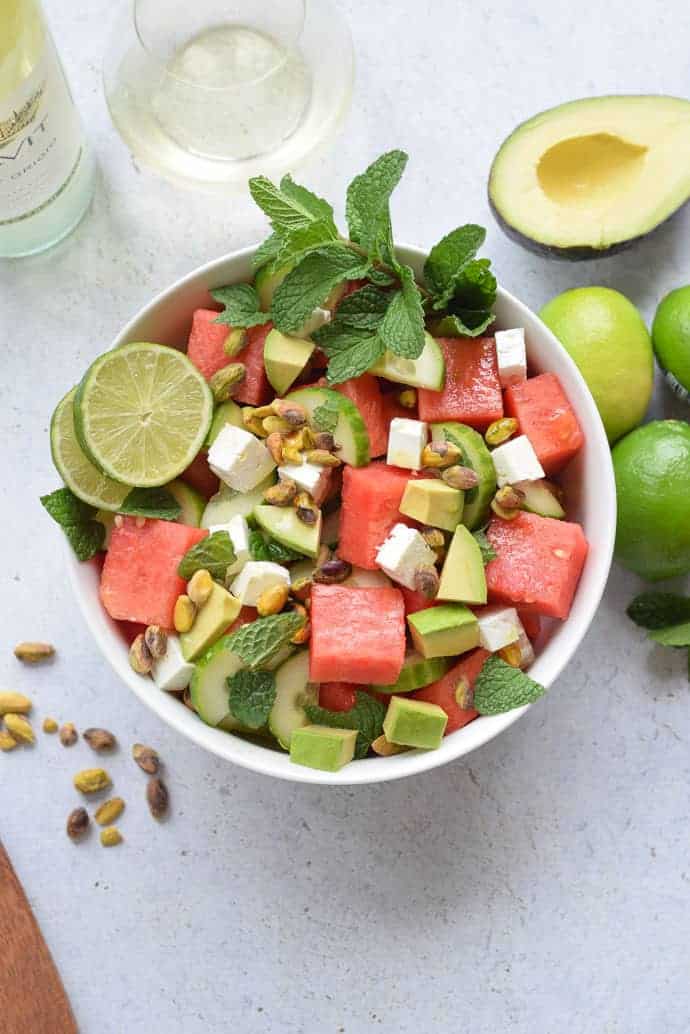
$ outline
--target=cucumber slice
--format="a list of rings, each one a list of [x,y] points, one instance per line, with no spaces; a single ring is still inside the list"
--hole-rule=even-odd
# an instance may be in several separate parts
[[[451,657],[438,657],[426,659],[416,651],[410,650],[406,655],[399,678],[394,684],[371,686],[378,692],[386,694],[393,694],[408,693],[428,685],[438,680],[444,675],[451,665]]]
[[[184,482],[179,480],[174,480],[164,487],[172,495],[180,505],[181,509],[180,515],[177,519],[179,523],[198,528],[207,503],[202,495]]]
[[[257,505],[253,512],[257,524],[273,538],[280,543],[305,555],[316,558],[319,549],[321,526],[321,515],[319,510],[318,519],[314,525],[306,525],[298,516],[295,508],[269,505]]]
[[[565,516],[565,512],[556,495],[553,488],[547,480],[541,479],[536,481],[524,481],[516,483],[513,487],[517,488],[525,494],[525,498],[520,509],[545,517],[549,517],[562,520]]]
[[[240,657],[228,647],[230,636],[222,636],[204,655],[196,664],[190,685],[190,696],[195,709],[205,723],[214,726],[219,726],[228,731],[246,729],[230,712],[228,704],[229,692],[226,679],[245,667]],[[294,652],[294,647],[287,645],[276,653],[271,659],[260,667],[266,670],[273,670],[286,662]],[[246,730],[252,732],[257,730]]]
[[[439,343],[426,331],[426,343],[420,356],[416,359],[405,358],[388,351],[371,368],[371,373],[397,383],[439,391],[443,388],[445,376],[445,361]]]
[[[249,492],[241,493],[235,491],[223,484],[220,489],[207,503],[202,516],[200,526],[204,528],[209,528],[215,525],[228,523],[231,518],[238,514],[247,518],[252,515],[254,507],[262,503],[264,494],[268,487],[275,483],[276,478],[273,472],[263,481]]]
[[[476,487],[465,492],[465,496],[462,523],[472,531],[486,522],[489,512],[489,506],[497,488],[495,468],[489,451],[481,435],[471,427],[455,422],[445,422],[431,424],[432,440],[450,440],[463,451],[465,465],[471,467],[479,477],[479,483]]]
[[[230,399],[217,406],[214,412],[211,424],[204,445],[204,449],[209,449],[223,428],[228,424],[242,428],[244,428],[244,424],[241,409],[234,401]]]
[[[268,720],[269,729],[284,749],[289,751],[292,733],[295,729],[310,724],[303,707],[308,704],[318,704],[318,685],[309,682],[309,652],[305,650],[296,654],[282,664],[276,671],[276,698]]]
[[[369,439],[365,424],[358,409],[350,399],[336,391],[326,388],[301,388],[290,393],[286,399],[299,403],[306,409],[311,420],[313,420],[315,411],[321,407],[333,414],[337,421],[333,434],[341,448],[338,455],[343,461],[353,466],[366,466],[370,460]]]

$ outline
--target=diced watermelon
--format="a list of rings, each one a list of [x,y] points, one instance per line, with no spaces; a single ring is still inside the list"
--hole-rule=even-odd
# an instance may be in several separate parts
[[[310,679],[314,682],[348,682],[356,684],[389,684],[396,681],[402,668],[405,654],[405,624],[402,594],[395,588],[360,588],[314,584],[311,595]]]
[[[463,709],[458,705],[455,696],[460,680],[466,679],[471,689],[489,654],[486,650],[478,648],[465,656],[438,681],[412,693],[411,697],[441,706],[448,716],[445,735],[458,730],[476,718],[480,713],[473,709]]]
[[[224,635],[229,635],[236,631],[243,626],[252,622],[257,618],[258,612],[255,607],[243,606],[234,622],[226,629]]]
[[[371,374],[366,373],[358,377],[348,380],[336,386],[336,390],[348,397],[357,407],[365,424],[369,436],[370,452],[370,458],[376,458],[387,453],[388,432],[388,423],[382,410],[382,397],[378,379]]]
[[[265,404],[273,398],[274,394],[266,374],[264,362],[264,342],[273,325],[271,322],[251,328],[247,331],[247,344],[232,361],[244,364],[246,369],[245,376],[234,397],[239,402],[254,406],[260,406]]]
[[[219,488],[219,479],[208,466],[207,451],[201,451],[185,471],[179,477],[207,499],[217,492]]]
[[[206,530],[157,519],[147,519],[140,527],[135,517],[124,517],[121,524],[114,526],[101,577],[100,596],[105,610],[115,619],[147,625],[157,624],[167,629],[173,628],[173,613],[176,599],[185,589],[185,583],[177,573],[177,567],[187,551],[208,534]]]
[[[518,613],[526,634],[530,641],[534,642],[539,636],[541,629],[541,621],[538,614],[519,609]]]
[[[437,339],[444,355],[446,368],[444,389],[440,392],[427,389],[418,389],[419,419],[427,422],[457,421],[484,431],[492,421],[503,417],[503,402],[498,372],[495,340],[491,337]]]
[[[402,406],[398,400],[398,396],[401,389],[401,385],[397,385],[396,390],[382,393],[382,415],[386,428],[386,436],[388,436],[391,421],[395,418],[417,419],[417,411],[416,407],[411,409]]]
[[[402,520],[398,510],[410,473],[381,463],[373,463],[368,466],[357,468],[345,466],[343,478],[342,504],[338,553],[341,558],[357,566],[372,570],[377,568],[376,553],[394,525]]]
[[[208,380],[221,368],[230,361],[224,350],[224,344],[231,330],[229,326],[213,322],[218,316],[218,311],[200,308],[194,311],[187,349],[187,356]]]
[[[525,612],[531,612],[561,619],[567,618],[587,553],[588,545],[581,527],[577,524],[524,512],[508,522],[495,516],[488,525],[487,536],[498,556],[486,566],[486,578],[490,602],[512,603]]]
[[[558,377],[552,373],[544,373],[508,388],[505,394],[505,404],[506,414],[517,419],[520,433],[528,437],[546,473],[552,474],[558,471],[577,453],[584,443],[584,436],[576,416],[564,392]]]
[[[400,590],[403,595],[406,616],[409,614],[434,606],[434,600],[430,600],[422,593],[415,590],[406,588],[401,586]]]
[[[319,689],[319,704],[322,708],[333,711],[350,711],[355,704],[356,700],[356,692],[358,687],[350,683],[342,682],[325,682],[320,684]]]

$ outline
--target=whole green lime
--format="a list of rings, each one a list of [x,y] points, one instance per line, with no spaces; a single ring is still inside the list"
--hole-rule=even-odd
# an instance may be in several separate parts
[[[655,353],[668,381],[675,392],[686,400],[690,400],[690,284],[672,291],[664,297],[657,309],[652,328],[652,337]]]
[[[540,312],[540,317],[554,333],[577,364],[593,396],[603,421],[609,441],[613,443],[640,424],[646,412],[652,392],[654,369],[653,352],[649,334],[640,314],[630,301],[617,291],[602,287],[585,287],[567,291],[548,302]]]
[[[661,420],[652,422],[631,432],[614,447],[612,455],[618,498],[618,515],[615,553],[618,561],[650,582],[690,572],[690,425],[678,420]]]

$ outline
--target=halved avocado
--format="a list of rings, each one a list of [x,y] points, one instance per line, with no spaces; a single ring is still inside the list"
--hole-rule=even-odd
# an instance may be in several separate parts
[[[578,100],[544,111],[517,127],[502,144],[492,163],[488,187],[489,200],[494,216],[506,234],[530,250],[542,255],[573,260],[601,257],[624,249],[669,219],[690,197],[690,101],[671,97],[621,95]]]

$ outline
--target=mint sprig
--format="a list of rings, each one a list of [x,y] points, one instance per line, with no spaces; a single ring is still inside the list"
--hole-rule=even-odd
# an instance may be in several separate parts
[[[273,672],[241,670],[226,680],[229,691],[229,709],[233,716],[245,726],[251,729],[259,729],[266,725],[276,697],[276,681]]]
[[[424,275],[426,283],[434,298],[433,307],[436,311],[445,308],[455,292],[459,277],[485,241],[486,233],[483,227],[471,223],[454,229],[433,246],[424,265]]]
[[[475,682],[473,707],[482,715],[497,715],[533,702],[545,693],[545,687],[533,680],[520,669],[510,665],[496,655],[491,655],[485,662]]]
[[[118,512],[125,515],[173,521],[177,521],[181,513],[181,505],[169,491],[162,488],[134,488],[126,497],[120,506]]]
[[[473,535],[480,549],[482,561],[485,566],[497,557],[497,552],[488,538],[485,529],[481,528],[474,532]]]
[[[216,289],[210,291],[213,298],[225,307],[213,322],[239,328],[248,328],[266,323],[269,318],[266,312],[261,311],[257,292],[253,286],[246,284],[235,284]]]
[[[420,293],[416,285],[412,269],[407,266],[401,266],[399,272],[401,284],[401,289],[393,294],[379,329],[379,335],[385,348],[403,357],[415,359],[421,355],[425,342],[424,312]]]
[[[272,319],[277,329],[285,333],[290,333],[299,330],[316,307],[322,305],[332,290],[346,280],[358,279],[366,275],[370,264],[360,256],[347,248],[344,244],[332,243],[310,252],[295,266],[275,291],[272,304]]]
[[[94,519],[96,509],[77,498],[68,488],[64,487],[41,497],[40,502],[53,519],[60,525],[79,560],[86,561],[95,555],[103,546],[105,535],[104,525]]]
[[[249,550],[251,559],[257,561],[269,561],[283,565],[304,559],[304,555],[293,550],[258,530],[250,532],[249,541]]]
[[[321,405],[315,408],[312,417],[312,421],[315,428],[318,431],[334,433],[338,423],[340,410],[337,402],[335,398],[326,397]]]
[[[207,536],[191,547],[183,557],[178,566],[178,575],[187,582],[199,570],[206,569],[215,580],[223,581],[228,567],[236,561],[236,555],[229,534],[225,531],[218,531]]]
[[[436,336],[459,337],[476,337],[485,331],[495,319],[492,310],[496,298],[497,282],[490,268],[490,259],[479,259],[470,261],[456,278],[453,294],[447,304],[448,314],[435,322],[431,327]]]
[[[408,155],[398,149],[383,154],[350,183],[347,191],[346,214],[351,241],[359,245],[373,261],[382,261],[388,264],[395,264],[393,246],[389,202],[391,195],[401,178],[408,160]]]
[[[373,741],[382,734],[386,707],[366,692],[357,691],[355,705],[348,711],[330,711],[315,705],[306,705],[305,710],[310,722],[335,728],[357,730],[357,738],[354,758],[365,758]]]
[[[314,222],[321,221],[332,227],[333,237],[337,237],[332,208],[330,204],[307,189],[294,182],[290,176],[286,174],[278,187],[265,177],[261,176],[250,179],[249,186],[252,198],[268,217],[275,233],[281,237],[289,232],[309,225]]]
[[[227,637],[227,648],[238,655],[249,668],[258,668],[289,643],[291,638],[304,626],[305,617],[297,611],[288,611],[256,620],[243,626]]]

